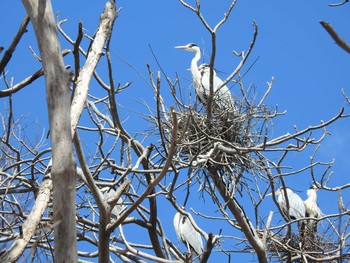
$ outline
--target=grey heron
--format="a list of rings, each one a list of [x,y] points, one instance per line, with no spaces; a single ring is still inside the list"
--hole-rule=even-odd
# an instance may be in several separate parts
[[[306,217],[309,217],[318,218],[322,216],[322,213],[317,203],[317,191],[318,189],[316,185],[312,185],[307,191],[307,194],[308,198],[304,201],[305,209],[305,213]],[[306,228],[308,232],[314,236],[317,231],[317,225],[318,221],[316,220],[308,219],[306,223]]]
[[[286,191],[289,205],[289,209],[288,210],[287,206],[284,189],[282,187],[275,192],[276,197],[277,195],[278,197],[277,201],[282,211],[285,215],[289,215],[290,219],[294,220],[305,217],[305,207],[303,202],[302,199],[289,188],[285,188]],[[266,196],[270,196],[273,194],[271,193]]]
[[[190,69],[194,83],[195,90],[198,97],[201,103],[205,106],[207,105],[207,101],[210,94],[210,70],[209,65],[203,64],[199,69],[198,62],[201,57],[201,53],[200,48],[195,44],[191,43],[184,46],[176,46],[175,48],[181,49],[193,52],[195,55],[191,62]],[[222,86],[223,82],[220,78],[217,77],[214,71],[213,82],[213,102],[212,107],[214,113],[219,113],[223,111],[233,111],[235,102],[230,91],[226,85]]]
[[[215,95],[214,98],[214,105],[219,107],[219,109],[224,110],[222,109],[229,110],[234,110],[235,108],[235,102],[230,91],[226,85],[222,86],[223,82],[217,75],[215,70],[213,68],[213,76],[214,74],[213,82]],[[198,69],[200,71],[201,75],[201,82],[204,87],[208,87],[208,91],[209,93],[210,81],[210,65],[205,63],[199,66]]]
[[[116,191],[112,188],[110,187],[106,187],[102,189],[101,190],[103,194],[103,197],[105,201],[109,202],[115,198]],[[122,199],[118,199],[119,203],[115,204],[111,211],[111,216],[115,218],[116,218],[124,211],[126,207],[122,204]]]
[[[204,250],[202,239],[200,233],[196,231],[191,222],[187,216],[183,215],[179,212],[177,212],[174,217],[174,221],[173,221],[176,234],[179,239],[180,240],[185,244],[188,250],[192,255],[192,250],[196,255],[200,257]]]

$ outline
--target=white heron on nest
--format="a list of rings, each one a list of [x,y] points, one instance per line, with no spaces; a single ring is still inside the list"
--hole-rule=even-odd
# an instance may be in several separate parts
[[[195,90],[198,97],[201,103],[205,106],[207,106],[207,101],[210,94],[210,69],[208,64],[203,64],[198,68],[198,62],[201,57],[201,53],[200,48],[195,44],[191,43],[184,46],[176,46],[175,48],[181,49],[193,52],[195,55],[191,62],[190,69],[194,83]],[[223,82],[219,77],[217,77],[214,70],[213,83],[213,99],[212,108],[214,113],[221,113],[224,111],[234,111],[235,107],[235,102],[229,89],[226,85],[222,86]]]
[[[188,250],[192,255],[193,251],[196,255],[200,257],[204,250],[202,239],[200,234],[194,227],[188,217],[184,215],[179,212],[177,212],[174,217],[174,225],[175,231],[179,239],[180,240],[185,244]]]
[[[305,216],[305,208],[304,203],[300,197],[296,194],[289,188],[284,189],[280,188],[274,193],[278,197],[277,201],[282,211],[285,215],[289,215],[290,219],[294,220],[306,217]],[[286,190],[288,200],[289,208],[288,210],[286,199],[285,196],[285,192]],[[271,193],[266,196],[270,196],[273,194]],[[300,221],[297,225],[301,225]]]
[[[307,194],[308,198],[304,201],[305,209],[305,216],[308,217],[318,218],[322,216],[322,213],[317,203],[317,191],[318,189],[316,185],[312,185],[307,191]],[[309,233],[313,236],[316,234],[318,221],[316,220],[308,219],[306,223],[306,228],[308,232]]]

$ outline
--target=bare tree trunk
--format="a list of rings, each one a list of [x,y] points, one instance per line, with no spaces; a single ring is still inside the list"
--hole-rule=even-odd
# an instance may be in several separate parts
[[[72,145],[71,125],[70,116],[70,100],[68,72],[65,70],[52,9],[50,0],[22,0],[23,3],[33,25],[36,35],[41,56],[46,79],[46,92],[49,116],[51,140],[52,152],[52,164],[53,198],[55,229],[54,241],[55,247],[55,262],[77,262],[76,233],[75,206],[75,191],[76,171]]]

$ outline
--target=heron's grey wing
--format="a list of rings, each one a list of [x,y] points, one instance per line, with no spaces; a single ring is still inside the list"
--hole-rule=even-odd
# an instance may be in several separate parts
[[[278,197],[277,201],[284,214],[287,214],[287,211],[285,199],[283,193],[282,193],[278,195]]]
[[[288,195],[289,207],[289,213],[291,218],[296,219],[305,217],[305,207],[304,203],[300,197],[296,194],[292,193]]]
[[[206,106],[210,91],[210,89],[209,74],[205,71],[204,70],[201,74],[201,77],[199,82],[196,88],[196,93],[200,101],[204,106],[205,104]]]
[[[122,203],[116,203],[114,207],[111,212],[111,214],[113,217],[117,217],[126,209],[126,205],[125,207]]]
[[[111,212],[111,216],[116,217],[126,208],[122,203],[123,203],[123,200],[121,199],[119,199],[118,203],[114,206]],[[105,190],[103,193],[103,198],[108,202],[109,199],[113,199],[115,196],[116,191],[113,189],[108,189],[110,190]]]
[[[181,214],[178,212],[177,212],[174,217],[173,222],[175,231],[177,236],[180,241],[182,241],[182,239],[180,229],[180,224]]]
[[[202,253],[204,248],[203,247],[201,236],[195,229],[188,218],[186,216],[182,216],[184,217],[181,217],[180,227],[180,231],[182,239],[182,240],[186,240],[186,241],[194,250],[197,255],[203,254]]]

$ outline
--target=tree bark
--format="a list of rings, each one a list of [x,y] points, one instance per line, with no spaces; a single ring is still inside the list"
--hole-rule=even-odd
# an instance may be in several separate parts
[[[79,74],[79,75],[76,81],[77,86],[76,87],[71,109],[71,116],[72,120],[71,127],[73,133],[76,128],[87,98],[88,93],[88,89],[93,73],[98,63],[100,58],[103,54],[103,48],[106,40],[110,37],[113,27],[113,26],[118,14],[117,13],[115,3],[108,1],[105,6],[104,10],[100,17],[99,27],[98,28],[93,41],[85,63]]]
[[[45,74],[46,86],[46,96],[48,108],[52,151],[52,167],[51,171],[53,186],[53,196],[54,218],[55,227],[54,232],[54,250],[55,262],[77,262],[76,232],[75,207],[75,191],[76,171],[72,145],[70,106],[71,108],[68,72],[65,69],[51,4],[50,0],[22,0],[34,28],[39,48]]]

